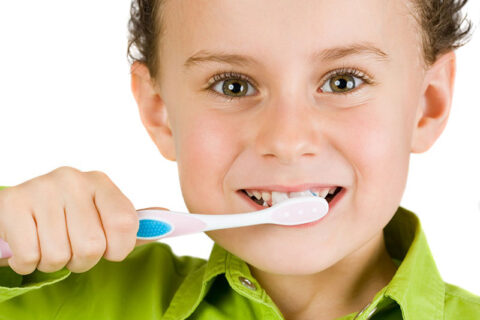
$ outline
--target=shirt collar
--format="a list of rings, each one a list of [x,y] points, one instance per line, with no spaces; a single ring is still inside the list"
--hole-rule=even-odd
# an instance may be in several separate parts
[[[392,258],[400,260],[401,263],[390,283],[386,286],[385,296],[390,297],[400,305],[404,320],[425,319],[438,320],[444,318],[444,309],[445,285],[436,266],[419,219],[414,213],[399,206],[399,209],[384,230],[385,242],[387,250]]]
[[[399,305],[404,320],[438,320],[443,319],[445,290],[444,283],[434,261],[419,220],[415,213],[400,207],[384,229],[385,245],[391,257],[401,262],[394,276],[388,285],[377,293],[370,304],[362,313],[371,315],[385,308],[389,308],[395,303]],[[190,315],[200,303],[212,285],[217,276],[224,274],[232,289],[247,298],[270,307],[272,312],[282,319],[281,313],[269,296],[252,275],[246,262],[214,243],[210,256],[206,264],[188,275],[176,293],[163,319],[184,319]],[[256,290],[247,289],[241,282],[241,278],[250,280]],[[357,319],[365,319],[364,315]]]

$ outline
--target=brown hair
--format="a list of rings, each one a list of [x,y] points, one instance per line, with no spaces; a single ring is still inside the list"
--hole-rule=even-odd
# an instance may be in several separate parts
[[[468,0],[410,0],[413,7],[412,14],[420,30],[424,65],[427,69],[435,62],[438,56],[465,45],[470,39],[471,35],[472,23],[460,12]],[[132,0],[130,11],[130,19],[128,23],[128,38],[127,59],[131,58],[130,64],[136,61],[144,63],[148,68],[152,79],[156,79],[159,67],[159,58],[157,54],[158,44],[164,31],[163,23],[163,7],[166,0]],[[465,30],[460,29],[466,19],[467,25]],[[138,58],[133,52],[133,48],[139,52]]]

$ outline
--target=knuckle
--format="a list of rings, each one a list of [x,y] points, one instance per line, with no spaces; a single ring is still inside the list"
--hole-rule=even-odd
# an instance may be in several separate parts
[[[84,173],[77,169],[69,167],[60,167],[51,172],[51,176],[48,176],[53,189],[53,187],[64,192],[67,190],[73,193],[78,193],[85,192],[85,190],[88,185],[88,181],[86,178]]]
[[[70,258],[70,253],[68,252],[53,252],[53,251],[50,253],[45,255],[45,258],[42,257],[40,264],[45,267],[53,268],[65,265],[69,260]]]
[[[127,233],[136,232],[138,229],[139,225],[139,221],[138,217],[131,213],[125,213],[127,214],[118,215],[114,220],[114,224],[113,228],[118,232],[123,233]]]
[[[68,268],[71,272],[76,273],[81,273],[85,272],[89,270],[89,268],[85,267],[79,267],[72,264],[73,265],[67,265],[67,270]]]
[[[82,173],[78,169],[71,167],[66,166],[62,166],[55,169],[46,176],[54,176],[61,179],[70,180],[74,178],[76,178]]]
[[[81,172],[81,171],[73,167],[67,166],[60,166],[62,167],[58,167],[51,172],[53,173],[70,174],[75,173],[73,174],[77,174]]]
[[[10,265],[10,266],[15,272],[16,273],[22,275],[27,275],[31,273],[35,270],[35,267],[26,268],[26,267],[22,265],[23,266]]]
[[[26,251],[21,251],[23,252],[19,255],[18,256],[16,260],[22,265],[37,265],[40,259],[40,255],[39,252],[35,251],[30,251],[32,252]]]
[[[128,253],[126,255],[125,253],[121,255],[117,254],[114,254],[116,255],[111,254],[105,257],[108,260],[114,262],[118,262],[122,261],[127,257]]]
[[[108,179],[108,178],[107,174],[101,171],[97,170],[92,170],[94,171],[90,171],[86,172],[86,173],[95,178],[102,179]]]
[[[91,264],[79,263],[79,261],[75,259],[75,261],[70,261],[66,266],[71,272],[78,273],[82,273],[87,271],[92,268],[95,264],[89,263]]]
[[[134,248],[129,248],[125,246],[122,246],[122,248],[118,248],[117,250],[109,250],[105,253],[104,257],[108,260],[112,261],[117,262],[123,261],[129,254],[133,249]]]
[[[84,242],[83,245],[76,250],[75,255],[80,258],[87,259],[91,259],[99,257],[97,256],[102,256],[105,251],[106,247],[106,241],[104,237],[97,237],[90,240]]]

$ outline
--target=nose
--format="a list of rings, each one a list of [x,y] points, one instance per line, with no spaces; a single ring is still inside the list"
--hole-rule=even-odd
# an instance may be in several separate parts
[[[305,157],[311,157],[317,155],[319,144],[319,135],[317,128],[319,125],[316,120],[315,110],[313,106],[298,99],[285,100],[281,103],[272,103],[266,106],[260,116],[261,120],[260,125],[256,139],[256,151],[264,157],[276,158],[279,163],[286,164],[290,164],[300,160]]]

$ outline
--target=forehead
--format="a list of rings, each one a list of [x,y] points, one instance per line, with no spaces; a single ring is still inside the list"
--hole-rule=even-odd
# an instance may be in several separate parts
[[[182,64],[193,54],[200,51],[237,53],[255,57],[260,61],[274,65],[288,59],[310,59],[313,53],[323,48],[339,47],[357,43],[372,43],[393,58],[397,55],[407,53],[419,55],[417,39],[414,21],[408,12],[407,1],[399,0],[341,0],[337,1],[325,0],[246,0],[236,1],[214,0],[175,0],[165,3],[163,22],[165,30],[162,40],[162,50],[169,48],[171,52],[175,52],[174,58]]]

